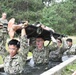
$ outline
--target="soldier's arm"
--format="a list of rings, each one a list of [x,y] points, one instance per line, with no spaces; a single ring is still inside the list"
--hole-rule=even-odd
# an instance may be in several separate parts
[[[55,38],[52,36],[51,35],[52,44],[50,45],[49,46],[50,51],[56,50],[58,46],[57,47],[57,42]]]
[[[20,50],[19,53],[23,58],[26,62],[28,51],[29,53],[28,41],[25,29],[25,27],[22,27],[21,34],[20,46]]]
[[[65,39],[66,38],[62,38],[62,42],[63,46],[62,47],[66,49],[68,49],[68,45]]]

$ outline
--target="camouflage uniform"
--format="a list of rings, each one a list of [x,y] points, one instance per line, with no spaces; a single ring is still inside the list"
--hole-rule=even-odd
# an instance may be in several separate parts
[[[13,75],[17,74],[22,73],[23,69],[24,71],[23,65],[24,67],[23,59],[22,61],[21,55],[20,57],[17,53],[15,56],[11,58],[9,55],[5,58],[4,63],[4,71],[9,74],[15,74]]]
[[[57,65],[62,62],[62,58],[63,54],[66,49],[62,47],[58,47],[55,51],[51,51],[49,57],[50,63],[48,63],[52,66],[50,67],[53,67]]]
[[[47,47],[43,47],[39,52],[38,48],[33,48],[32,52],[33,54],[34,67],[33,65],[31,69],[31,67],[27,70],[30,70],[30,73],[27,75],[39,75],[43,72],[49,69],[49,64],[48,66],[49,62],[49,54],[51,50],[54,50],[52,49],[57,47],[56,44],[50,47],[51,48]],[[28,66],[27,65],[27,67],[28,67]]]
[[[49,61],[49,55],[50,51],[54,50],[54,48],[57,48],[57,43],[53,43],[53,45],[45,46],[40,50],[37,49],[39,48],[35,48],[33,51],[33,57],[35,64],[39,64],[42,63],[42,64],[50,62]]]
[[[40,50],[37,49],[39,48],[35,48],[33,51],[33,54],[34,66],[36,69],[37,71],[38,69],[39,73],[41,73],[45,71],[50,68],[49,65],[49,55],[50,51],[54,50],[54,48],[57,48],[57,43],[53,43],[53,45],[49,46],[45,46]]]
[[[62,60],[63,58],[63,62],[64,61],[73,56],[76,55],[76,45],[72,45],[71,47],[67,47],[69,48],[64,52]]]
[[[68,55],[68,56],[72,55],[76,55],[76,45],[73,45],[67,49],[67,52],[66,50],[64,54]]]
[[[50,62],[49,65],[50,63],[51,67],[53,67],[57,65],[62,62],[62,57],[64,52],[67,50],[68,46],[66,44],[65,40],[61,40],[64,42],[62,42],[60,47],[59,45],[56,50],[55,48],[55,50],[50,52],[49,58]]]
[[[29,51],[27,42],[27,38],[25,36],[21,38],[20,43],[20,48],[19,53],[15,55],[15,56],[11,58],[9,55],[7,56],[3,53],[6,52],[5,48],[3,46],[3,50],[2,48],[0,52],[2,52],[4,56],[6,56],[4,60],[4,70],[7,74],[18,75],[24,75],[22,73],[24,72],[24,68],[26,63],[27,55],[28,51]],[[25,38],[26,38],[26,39],[25,40]]]
[[[6,35],[7,37],[7,32],[6,28],[2,25],[0,25],[0,55],[1,55],[3,59],[4,61],[4,59],[8,53],[5,48],[6,40],[7,40]],[[4,73],[0,73],[0,75],[6,75]]]
[[[4,23],[8,24],[8,23],[7,19],[4,19],[0,18],[0,23],[4,24]]]
[[[42,50],[39,51],[36,47],[33,51],[33,57],[35,64],[39,64],[42,63],[42,64],[50,62],[49,61],[49,55],[48,57],[49,53],[49,48],[47,47],[43,47]]]
[[[3,25],[1,29],[0,27],[0,54],[3,58],[4,59],[7,54],[8,54],[6,50],[5,49],[6,42],[7,38],[7,30]],[[4,57],[4,55],[5,55],[5,56]]]

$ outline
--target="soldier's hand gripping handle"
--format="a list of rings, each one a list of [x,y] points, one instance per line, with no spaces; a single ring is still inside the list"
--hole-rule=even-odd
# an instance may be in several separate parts
[[[22,23],[22,28],[26,28],[28,25],[28,21],[24,21],[26,22],[23,24]]]
[[[28,25],[28,21],[27,21],[23,24],[22,25],[21,36],[22,38],[25,34],[26,36],[26,30],[25,29]]]

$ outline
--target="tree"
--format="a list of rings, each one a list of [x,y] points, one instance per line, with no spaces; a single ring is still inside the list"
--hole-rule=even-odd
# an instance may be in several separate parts
[[[39,20],[42,16],[41,15],[41,11],[44,7],[43,2],[42,4],[42,0],[37,0],[39,1],[35,0],[0,0],[0,4],[1,8],[0,10],[2,14],[2,12],[7,12],[8,16],[8,20],[9,19],[12,17],[16,18],[17,21],[26,20],[28,20],[32,22],[33,20],[33,22]]]
[[[42,12],[43,19],[41,19],[41,22],[46,25],[54,29],[56,30],[54,31],[61,33],[71,35],[71,34],[75,34],[76,29],[75,25],[76,27],[76,12],[75,7],[76,9],[76,3],[75,5],[76,1],[75,0],[71,0],[69,1],[69,0],[64,2],[58,3],[54,3],[52,6],[46,7],[43,9],[43,14]]]
[[[37,21],[41,21],[43,24],[52,28],[57,32],[65,34],[70,34],[68,35],[75,34],[76,30],[76,0],[63,0],[60,2],[56,2],[56,0],[0,0],[0,12],[2,15],[2,12],[6,12],[8,15],[8,20],[13,17],[16,18],[16,22],[19,22],[23,20],[29,20],[31,24],[32,23],[33,23]],[[44,2],[49,4],[47,5],[49,6],[45,6]]]

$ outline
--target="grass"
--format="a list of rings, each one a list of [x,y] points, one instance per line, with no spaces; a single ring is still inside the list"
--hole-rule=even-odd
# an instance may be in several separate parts
[[[66,66],[64,70],[63,70],[61,75],[72,75],[72,74],[76,69],[76,61],[72,64],[68,64],[70,65]]]

